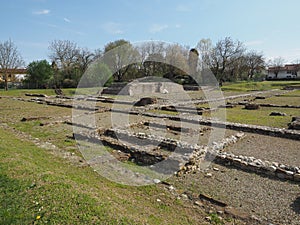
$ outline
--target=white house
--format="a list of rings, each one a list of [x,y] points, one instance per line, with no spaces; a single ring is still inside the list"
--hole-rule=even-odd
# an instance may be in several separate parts
[[[277,79],[292,79],[299,78],[300,76],[300,64],[286,64],[288,65],[281,66],[269,67],[268,70],[267,78],[268,80]]]

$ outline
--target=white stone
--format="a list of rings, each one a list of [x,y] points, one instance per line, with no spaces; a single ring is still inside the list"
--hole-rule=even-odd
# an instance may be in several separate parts
[[[167,188],[171,191],[175,190],[175,187],[171,185]]]
[[[244,156],[240,155],[237,157],[240,158],[242,160],[246,159],[245,158]]]
[[[207,173],[206,172],[205,177],[209,178],[212,177],[212,173]]]
[[[187,198],[189,197],[185,194],[181,194],[181,197],[185,200],[189,199]]]
[[[242,160],[238,158],[234,158],[233,161],[239,162],[243,161]]]
[[[270,166],[266,168],[268,169],[268,170],[272,172],[275,172],[277,168],[274,166]]]
[[[194,204],[198,206],[203,206],[203,203],[200,201],[195,201]]]
[[[242,133],[237,133],[236,136],[238,138],[240,138],[244,136],[244,133],[240,132]]]
[[[294,175],[294,172],[290,171],[286,171],[286,174],[289,175]]]
[[[207,216],[209,217],[205,217],[205,220],[210,221],[211,221],[211,217]]]
[[[153,182],[156,184],[158,184],[162,182],[158,179],[153,179]]]
[[[278,166],[282,169],[284,169],[286,166],[282,164],[281,164]]]

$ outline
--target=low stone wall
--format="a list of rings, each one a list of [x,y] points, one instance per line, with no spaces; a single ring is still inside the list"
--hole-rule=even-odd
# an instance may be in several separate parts
[[[101,93],[101,95],[104,94],[115,95],[119,94],[119,93],[127,84],[128,83],[124,83],[120,82],[121,83],[114,83],[109,87],[103,89]]]
[[[222,152],[224,153],[219,153],[215,155],[215,162],[228,166],[233,166],[245,171],[248,171],[273,177],[276,177],[280,179],[296,181],[296,182],[300,182],[300,171],[299,167],[295,167],[282,164],[275,162],[264,161],[253,157],[241,156],[237,156],[231,153]]]
[[[129,112],[127,113],[137,114],[141,114],[144,116],[162,118],[167,118],[171,120],[187,122],[195,124],[199,123],[201,125],[216,127],[229,129],[246,132],[272,136],[290,139],[299,140],[300,140],[300,132],[296,130],[292,130],[283,128],[276,128],[264,126],[252,125],[236,123],[229,122],[223,121],[217,121],[208,119],[204,119],[200,117],[196,118],[191,118],[180,116],[176,116],[164,114],[158,114],[146,112]]]
[[[220,98],[200,99],[190,100],[192,101],[180,102],[176,103],[176,105],[180,105],[195,104],[202,104],[212,102],[222,101],[226,100],[230,100],[238,98],[247,97],[255,97],[262,94],[266,94],[275,95],[276,93],[276,91],[272,90],[268,91],[258,91],[245,94],[241,94],[237,95],[224,97]],[[175,105],[174,103],[173,105]]]
[[[255,105],[257,105],[261,107],[267,107],[282,108],[300,108],[300,106],[292,105],[280,105],[276,104],[262,103],[255,103]],[[245,102],[239,102],[238,105],[246,105],[249,103]]]
[[[207,149],[206,153],[205,158],[209,159],[213,159],[214,162],[220,164],[227,166],[232,166],[247,172],[253,172],[259,174],[277,178],[285,180],[289,180],[297,182],[300,182],[300,168],[298,167],[286,165],[276,162],[263,161],[263,160],[252,157],[244,156],[240,155],[238,156],[231,153],[223,152],[223,150],[226,146],[231,145],[235,143],[239,140],[245,136],[242,132],[225,139],[219,143],[215,143],[215,145]],[[204,161],[203,154],[198,155],[196,150],[191,156],[189,161],[186,165],[182,167],[178,174],[193,172],[193,171],[200,170]]]
[[[206,167],[208,162],[213,161],[216,163],[228,166],[232,166],[247,172],[253,172],[258,174],[276,178],[298,182],[300,182],[300,171],[299,167],[286,165],[276,162],[263,161],[254,157],[243,156],[241,155],[238,156],[231,153],[223,152],[226,147],[234,144],[244,137],[244,133],[238,133],[222,140],[222,141],[213,143],[209,146],[197,145],[198,144],[191,145],[188,143],[167,138],[164,138],[153,135],[148,135],[144,133],[131,133],[125,130],[113,129],[109,129],[104,131],[102,129],[100,136],[94,132],[94,135],[76,135],[77,139],[79,137],[86,140],[87,138],[91,141],[102,141],[104,144],[120,150],[128,155],[128,159],[135,159],[135,162],[140,163],[143,165],[151,165],[168,159],[169,161],[176,162],[176,168],[174,170],[178,176],[195,171],[200,171]],[[170,151],[173,151],[177,148],[176,152],[174,152],[169,156],[161,152],[154,149],[146,150],[145,146],[142,150],[137,145],[142,146],[146,141],[146,145],[160,146]],[[133,139],[136,145],[135,146],[125,144],[121,141],[123,138],[130,143],[129,139]],[[141,142],[136,142],[139,138]]]
[[[201,90],[201,87],[200,86],[192,85],[183,85],[184,90],[187,91],[197,91]]]
[[[166,138],[150,134],[141,133],[131,133],[125,130],[117,129],[107,129],[104,133],[104,135],[109,136],[116,139],[118,138],[121,140],[123,139],[128,142],[132,142],[134,144],[143,146],[148,145],[158,146],[168,151],[174,151],[177,147],[180,148],[180,152],[187,153],[192,153],[194,149],[201,149],[202,147],[203,146],[196,145],[192,145],[188,143],[181,141],[175,140],[170,138]]]
[[[184,93],[184,91],[183,86],[172,82],[132,82],[123,88],[120,94],[124,95],[137,96],[141,96],[150,95],[156,93],[160,93],[164,94],[171,93]]]
[[[233,135],[227,138],[225,138],[219,142],[213,142],[211,146],[202,146],[201,148],[195,149],[194,150],[192,154],[190,155],[189,160],[185,165],[181,167],[179,171],[177,173],[179,176],[183,174],[188,173],[195,171],[201,171],[206,165],[205,161],[209,162],[214,160],[218,154],[220,152],[225,148],[230,145],[234,144],[242,138],[244,137],[244,133],[238,133],[235,135]]]
[[[77,104],[67,103],[63,101],[58,101],[50,100],[46,98],[33,98],[29,99],[17,98],[12,98],[15,100],[29,102],[33,102],[39,104],[45,104],[47,105],[60,107],[67,108],[72,108],[80,110],[92,111],[99,112],[104,112],[111,111],[111,109],[106,107],[96,106],[93,107],[81,105],[82,104]]]

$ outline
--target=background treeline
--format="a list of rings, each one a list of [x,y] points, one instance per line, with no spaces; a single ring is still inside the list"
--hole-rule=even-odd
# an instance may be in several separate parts
[[[212,71],[219,81],[226,81],[249,80],[249,79],[260,80],[265,76],[263,72],[266,64],[263,53],[247,49],[243,42],[227,37],[214,43],[209,39],[201,39],[194,48],[177,44],[168,44],[161,42],[147,42],[133,45],[128,41],[122,39],[111,42],[105,45],[103,49],[91,50],[79,46],[74,42],[67,40],[54,40],[49,45],[49,60],[33,61],[27,67],[28,75],[24,81],[24,87],[29,88],[33,88],[72,87],[76,87],[82,76],[91,63],[98,59],[102,59],[102,63],[95,68],[88,75],[85,80],[86,86],[98,85],[99,82],[108,85],[112,82],[126,82],[138,78],[148,76],[155,76],[168,78],[182,84],[192,84],[196,82],[189,75],[197,76],[204,80],[203,71],[208,70]],[[107,79],[112,74],[112,78]]]

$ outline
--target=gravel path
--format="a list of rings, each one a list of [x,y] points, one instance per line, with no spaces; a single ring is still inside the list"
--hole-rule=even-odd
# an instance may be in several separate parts
[[[201,172],[186,175],[172,180],[175,187],[184,188],[188,188],[188,191],[194,194],[207,194],[253,216],[257,217],[272,224],[285,225],[299,225],[300,221],[300,190],[299,185],[291,182],[285,182],[275,179],[271,179],[254,174],[241,171],[233,168],[229,168],[212,163],[211,168],[218,168],[219,172],[212,169],[206,172],[212,173],[212,177],[206,177],[205,173]]]
[[[281,138],[256,134],[246,133],[246,137],[244,138],[234,145],[230,146],[225,149],[226,152],[230,152],[236,155],[252,156],[259,159],[265,160],[272,161],[293,166],[300,166],[300,141]]]

